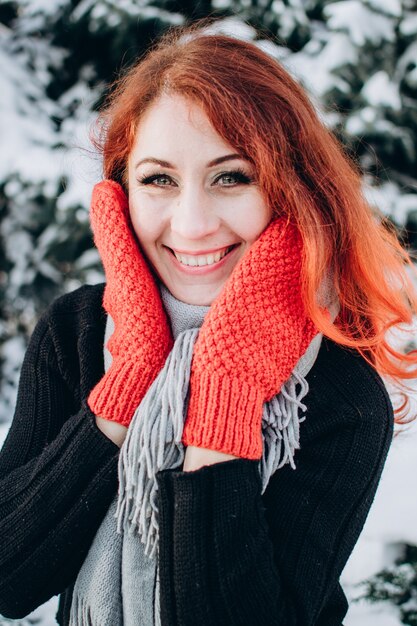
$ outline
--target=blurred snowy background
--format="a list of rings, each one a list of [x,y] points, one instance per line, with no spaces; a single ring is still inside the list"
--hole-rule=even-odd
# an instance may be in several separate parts
[[[0,429],[0,445],[4,438],[13,413],[18,375],[27,341],[39,313],[58,295],[87,282],[94,283],[103,280],[98,256],[93,249],[88,223],[88,207],[92,185],[100,178],[100,164],[88,141],[89,129],[109,82],[169,26],[191,21],[210,14],[220,17],[215,28],[251,40],[279,59],[308,90],[323,118],[356,158],[362,169],[364,188],[369,200],[393,220],[407,245],[417,248],[417,0],[204,0],[177,2],[173,0],[0,0]],[[393,626],[417,624],[417,427],[394,440],[377,497],[362,536],[343,574],[343,584],[352,602],[345,626]],[[0,617],[0,623],[54,625],[55,599],[24,620],[11,622]],[[406,345],[411,336],[400,339]]]

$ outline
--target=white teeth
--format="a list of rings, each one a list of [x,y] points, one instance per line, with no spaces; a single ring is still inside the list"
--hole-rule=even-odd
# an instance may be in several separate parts
[[[218,262],[230,251],[232,247],[229,247],[223,250],[213,253],[206,255],[186,255],[173,251],[177,259],[181,264],[189,266],[202,266],[211,265]]]

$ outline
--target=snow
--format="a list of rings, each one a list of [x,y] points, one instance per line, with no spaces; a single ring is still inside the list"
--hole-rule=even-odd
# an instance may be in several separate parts
[[[367,521],[364,536],[372,540],[381,541],[385,544],[393,544],[402,542],[417,545],[417,498],[412,496],[410,492],[410,479],[417,476],[417,429],[414,424],[407,433],[406,429],[395,437],[390,450],[378,490],[378,497],[374,503]],[[414,523],[410,523],[412,519]]]
[[[21,285],[32,284],[34,277],[34,272],[33,267],[29,272],[28,269],[31,261],[32,247],[31,236],[23,230],[19,231],[14,231],[14,225],[11,220],[3,220],[2,234],[6,237],[6,248],[8,256],[14,263],[13,267],[9,274],[10,285],[18,287]],[[11,228],[7,228],[10,224]]]
[[[145,0],[139,3],[132,0],[126,0],[108,1],[105,3],[99,3],[94,0],[83,0],[76,7],[72,13],[71,20],[77,22],[83,17],[88,16],[88,24],[90,32],[99,32],[103,27],[106,29],[114,29],[123,24],[126,15],[131,19],[136,16],[141,19],[150,19],[155,18],[173,25],[180,25],[184,22],[184,18],[180,13],[176,13],[153,6]]]
[[[403,10],[402,5],[400,0],[366,0],[366,2],[370,7],[382,12],[390,16],[399,18],[402,14]]]
[[[208,34],[223,34],[228,35],[248,41],[252,41],[256,34],[255,28],[246,23],[242,22],[242,20],[232,16],[218,21],[207,27],[205,30]]]
[[[40,13],[42,16],[55,15],[59,9],[65,8],[67,4],[67,0],[19,0],[19,6],[20,10],[25,12],[28,17],[32,17]]]
[[[270,9],[279,26],[279,37],[285,41],[289,38],[295,29],[301,25],[308,29],[309,25],[309,21],[305,13],[304,5],[298,0],[294,0],[291,2],[283,2],[283,0],[275,0],[272,4]]]
[[[2,345],[1,355],[4,362],[2,369],[2,376],[3,380],[2,391],[2,395],[1,399],[3,407],[7,407],[9,411],[7,415],[7,420],[5,424],[0,417],[0,447],[8,431],[9,421],[12,417],[11,413],[16,401],[16,389],[15,382],[19,373],[25,349],[25,342],[21,336],[13,336],[5,341]],[[11,385],[6,383],[11,381]]]
[[[327,23],[331,30],[340,30],[347,33],[351,42],[358,46],[363,46],[367,41],[375,45],[382,45],[383,43],[395,41],[395,27],[393,21],[388,17],[372,11],[360,0],[344,0],[325,5],[324,13],[328,19]]]
[[[57,626],[57,623],[55,619],[55,615],[58,607],[58,602],[56,597],[55,597],[37,609],[25,618],[17,620],[11,620],[0,617],[0,626],[11,626],[9,625],[18,626]]]
[[[55,160],[49,158],[49,153],[56,140],[55,131],[51,121],[52,108],[43,96],[43,88],[23,65],[18,55],[10,55],[11,38],[8,29],[0,28],[0,92],[2,96],[0,103],[0,180],[4,180],[13,172],[18,171],[23,179],[35,181],[42,179],[47,180],[59,176],[59,171]]]
[[[396,73],[398,73],[397,79],[400,79],[404,77],[405,81],[411,89],[417,89],[417,41],[415,41],[408,46],[408,47],[400,58],[397,66]]]
[[[323,98],[326,94],[336,89],[346,93],[350,92],[350,85],[336,72],[341,68],[351,65],[355,66],[358,61],[358,51],[346,34],[342,33],[332,33],[322,47],[317,51],[317,42],[309,43],[299,52],[291,55],[285,63],[286,68],[303,83],[308,90],[319,98]]]
[[[92,91],[87,84],[89,70],[88,65],[81,74],[80,81],[63,95],[60,100],[60,105],[73,111],[72,115],[69,115],[63,120],[60,131],[64,146],[60,160],[60,167],[65,174],[66,184],[64,192],[58,197],[56,205],[59,211],[64,211],[75,206],[88,207],[90,203],[92,185],[101,178],[101,161],[99,155],[93,151],[89,135],[98,115],[92,111],[93,104],[98,98],[105,85],[96,86]]]
[[[416,157],[414,143],[414,135],[410,128],[400,126],[389,120],[381,116],[381,112],[370,106],[366,106],[347,117],[345,127],[346,132],[354,136],[360,136],[369,134],[383,138],[389,137],[396,140],[397,146],[401,145],[403,151],[412,162]],[[372,153],[370,151],[366,157],[374,162]]]
[[[413,427],[408,434],[404,433],[397,436],[393,441],[375,498],[360,538],[346,566],[341,579],[343,585],[351,598],[356,597],[355,585],[389,565],[393,564],[394,560],[401,555],[402,549],[400,545],[406,542],[417,546],[417,499],[410,494],[410,481],[414,480],[417,473],[417,427],[414,422]],[[353,602],[349,611],[355,611]]]
[[[401,34],[405,36],[412,36],[417,34],[417,13],[409,15],[406,20],[402,21],[399,26]]]
[[[351,605],[347,616],[344,621],[344,626],[404,626],[399,617],[399,611],[394,607],[378,604],[374,605],[364,602],[359,602],[361,603]]]
[[[400,195],[400,191],[398,185],[391,181],[376,186],[374,180],[367,176],[364,180],[363,188],[364,194],[367,200],[372,206],[376,207],[386,215],[392,216],[399,225],[404,225],[410,212],[417,210],[417,194],[408,194]]]
[[[379,71],[370,77],[366,82],[361,90],[361,94],[367,103],[373,107],[388,107],[395,111],[401,110],[402,104],[399,92],[398,85],[391,81],[386,71]]]
[[[262,39],[254,42],[258,48],[282,63],[291,55],[287,47],[277,45],[271,41],[266,39]]]
[[[213,9],[220,10],[228,9],[230,5],[230,0],[212,0],[212,5]]]

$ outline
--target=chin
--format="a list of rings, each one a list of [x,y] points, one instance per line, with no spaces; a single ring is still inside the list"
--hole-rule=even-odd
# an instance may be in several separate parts
[[[183,302],[190,305],[199,306],[210,306],[214,300],[214,298],[206,298],[195,296],[189,296],[182,294],[177,295],[174,293],[174,297]]]
[[[211,306],[211,305],[221,291],[221,287],[216,290],[215,293],[206,293],[211,291],[203,286],[199,289],[184,289],[167,286],[167,287],[175,298],[187,304],[198,306]]]

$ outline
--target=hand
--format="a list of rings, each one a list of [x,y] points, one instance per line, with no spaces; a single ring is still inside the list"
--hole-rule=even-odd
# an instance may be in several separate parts
[[[106,276],[106,284],[103,301],[104,308],[113,318],[115,330],[108,343],[108,348],[112,356],[112,362],[110,368],[89,395],[88,403],[92,411],[102,418],[128,426],[136,409],[151,384],[161,369],[172,346],[172,337],[167,317],[163,307],[158,288],[136,241],[130,222],[127,198],[121,186],[109,179],[94,186],[90,214],[95,243],[101,256]]]
[[[261,428],[263,404],[278,393],[317,332],[311,320],[307,317],[302,298],[302,241],[298,230],[281,218],[271,223],[237,265],[221,293],[212,306],[204,321],[194,348],[190,380],[190,399],[182,440],[185,445],[206,448],[249,459],[260,459],[262,455],[262,437]]]
[[[95,417],[97,427],[105,434],[105,436],[115,443],[119,447],[121,447],[123,443],[127,433],[127,428],[116,422],[112,422],[104,419],[98,416]]]
[[[183,471],[187,472],[197,470],[204,466],[215,464],[239,458],[235,456],[212,450],[190,446],[186,448],[183,466]]]

